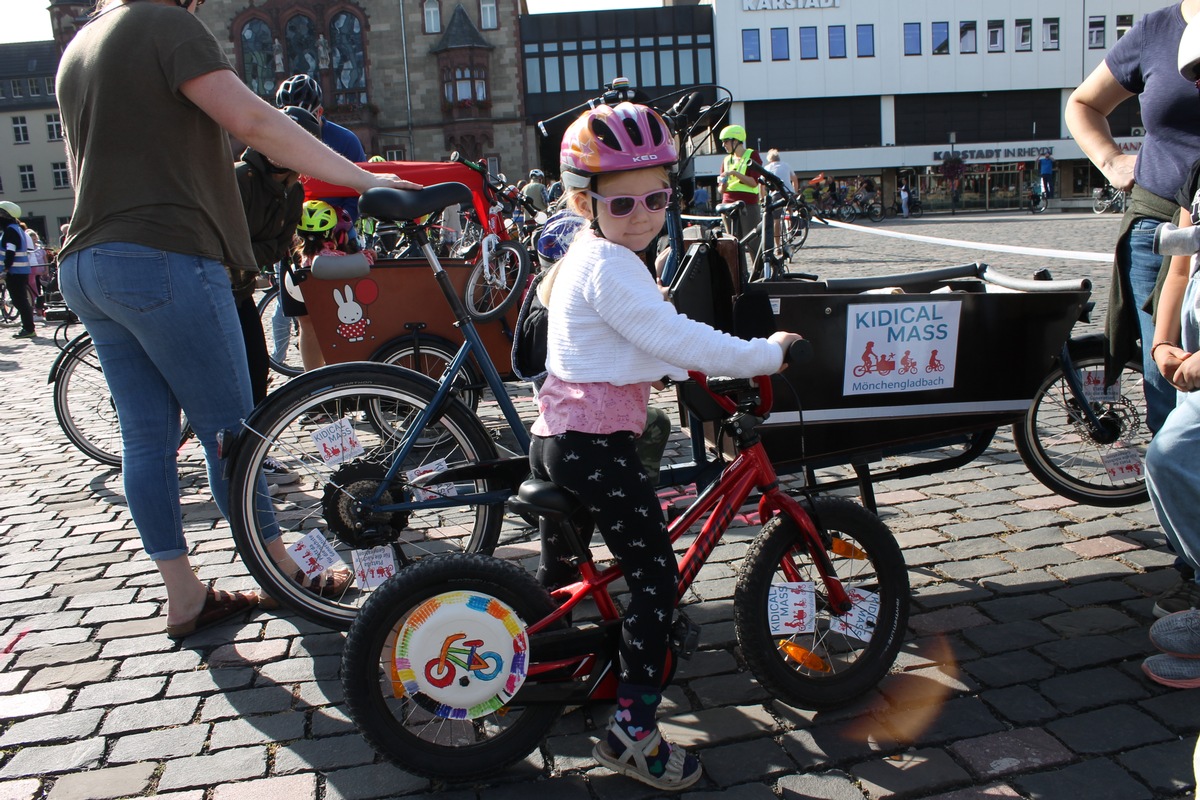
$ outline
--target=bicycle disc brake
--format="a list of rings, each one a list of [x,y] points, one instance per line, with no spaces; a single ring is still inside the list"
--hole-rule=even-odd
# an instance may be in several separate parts
[[[395,542],[408,523],[409,512],[372,512],[370,506],[397,503],[397,496],[405,491],[400,487],[385,489],[376,501],[371,502],[387,475],[387,466],[380,464],[356,462],[339,467],[326,484],[322,502],[323,513],[330,530],[345,544],[357,549],[374,547]]]

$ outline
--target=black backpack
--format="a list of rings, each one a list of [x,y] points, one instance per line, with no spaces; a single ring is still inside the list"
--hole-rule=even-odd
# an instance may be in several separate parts
[[[548,339],[548,310],[537,297],[537,287],[548,271],[544,270],[535,275],[528,287],[520,308],[515,326],[511,359],[513,372],[521,379],[538,383],[545,379],[547,372],[546,362]]]

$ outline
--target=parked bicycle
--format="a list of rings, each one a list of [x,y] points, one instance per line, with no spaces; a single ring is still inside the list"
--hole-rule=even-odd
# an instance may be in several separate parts
[[[1115,188],[1110,183],[1102,188],[1093,188],[1093,200],[1092,209],[1094,214],[1101,214],[1107,211],[1112,211],[1116,213],[1124,213],[1127,200],[1127,196],[1125,190]]]
[[[528,480],[509,504],[515,510],[539,515],[570,544],[581,580],[549,593],[521,566],[480,554],[431,557],[390,579],[370,598],[351,627],[343,655],[341,675],[349,713],[371,746],[407,771],[443,780],[463,781],[486,777],[529,755],[556,724],[566,706],[615,700],[617,651],[623,618],[610,590],[623,575],[619,566],[597,566],[589,549],[592,527],[586,509],[570,494],[549,483]],[[871,690],[890,670],[904,637],[909,610],[909,585],[902,552],[885,525],[874,515],[845,498],[808,496],[801,502],[783,492],[757,430],[772,408],[772,380],[718,380],[691,373],[725,412],[722,426],[734,439],[738,454],[716,481],[668,527],[671,542],[704,523],[680,561],[676,603],[682,600],[739,509],[758,490],[761,529],[747,550],[733,594],[734,628],[742,655],[761,686],[776,698],[795,707],[822,710],[843,705]],[[454,683],[427,669],[461,636],[502,660],[499,672],[462,673]],[[681,608],[677,615],[663,685],[697,645],[700,631]],[[594,601],[599,619],[579,621],[586,601]]]
[[[1027,199],[1026,206],[1032,214],[1043,213],[1047,207],[1047,199],[1044,193],[1040,191],[1040,187],[1032,184]]]

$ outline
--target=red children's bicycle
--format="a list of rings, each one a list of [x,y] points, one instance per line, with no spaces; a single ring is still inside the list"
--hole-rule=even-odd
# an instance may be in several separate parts
[[[611,588],[623,576],[619,566],[599,567],[588,548],[592,526],[587,512],[573,496],[553,484],[528,480],[508,503],[513,510],[549,519],[570,542],[581,579],[550,594],[519,565],[478,553],[427,557],[399,572],[370,597],[351,626],[342,662],[342,679],[350,714],[374,748],[410,772],[452,781],[475,779],[499,771],[535,750],[567,706],[614,700],[617,681],[616,660],[623,614]],[[902,553],[884,523],[849,499],[833,497],[794,498],[784,493],[756,430],[773,404],[771,380],[710,379],[692,374],[726,414],[722,426],[736,443],[737,455],[668,530],[673,543],[692,537],[680,562],[677,600],[682,599],[742,506],[757,491],[761,530],[749,546],[739,569],[733,602],[735,629],[743,659],[761,685],[779,700],[801,708],[824,709],[844,704],[873,688],[890,671],[904,636],[909,608],[909,585]],[[424,667],[452,642],[470,637],[476,651],[499,656],[501,668],[460,672],[448,683],[441,672],[431,678]],[[699,630],[680,609],[677,613],[663,684],[698,644]],[[581,618],[589,600],[596,604],[591,620]]]

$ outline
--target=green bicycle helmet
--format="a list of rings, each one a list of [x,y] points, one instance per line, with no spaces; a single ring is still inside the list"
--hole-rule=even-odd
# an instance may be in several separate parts
[[[747,136],[745,128],[740,125],[728,125],[720,131],[719,140],[722,141],[729,139],[733,139],[745,144]]]
[[[296,230],[302,234],[323,233],[332,232],[339,222],[338,215],[335,209],[329,204],[319,200],[310,200],[303,204],[302,216]]]

